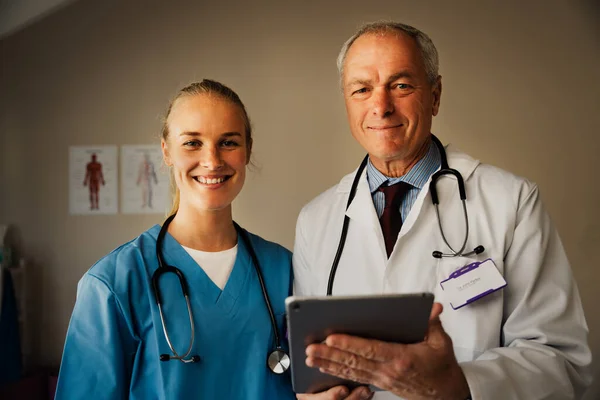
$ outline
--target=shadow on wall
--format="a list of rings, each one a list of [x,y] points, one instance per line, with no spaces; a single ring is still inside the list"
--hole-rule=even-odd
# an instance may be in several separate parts
[[[0,250],[2,254],[0,266],[0,286],[0,353],[2,357],[0,365],[0,399],[18,399],[45,400],[54,398],[58,369],[57,367],[50,368],[40,365],[35,355],[39,353],[41,345],[35,332],[40,332],[41,322],[42,308],[43,273],[42,264],[26,258],[21,232],[15,225],[4,226],[3,233],[0,238]]]
[[[600,371],[597,367],[597,370],[594,375],[594,380],[591,387],[590,388],[585,395],[582,400],[596,400],[600,399]],[[598,363],[594,361],[595,364],[599,364]]]
[[[596,38],[600,43],[600,23],[597,22],[600,21],[600,0],[585,0],[586,7],[588,11],[587,14],[590,19],[592,23],[589,25],[596,28],[596,34],[597,32]],[[599,397],[596,398],[600,398],[600,395]],[[600,374],[599,377],[600,379]]]
[[[54,371],[49,371],[47,372],[40,372],[23,378],[19,381],[2,387],[0,387],[0,399],[13,400],[21,399],[34,400],[53,400],[56,389],[57,375]]]

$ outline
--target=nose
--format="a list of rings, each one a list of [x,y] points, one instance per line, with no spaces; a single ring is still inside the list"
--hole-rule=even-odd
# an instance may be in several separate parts
[[[394,104],[391,95],[386,88],[381,87],[375,90],[374,90],[371,98],[372,100],[372,111],[374,115],[380,117],[384,117],[390,115],[394,110]]]
[[[201,166],[207,169],[212,170],[217,170],[223,167],[224,165],[220,150],[215,146],[205,146],[202,150]]]

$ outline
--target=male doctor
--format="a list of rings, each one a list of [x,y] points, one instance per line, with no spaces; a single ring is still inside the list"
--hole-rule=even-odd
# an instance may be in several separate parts
[[[301,399],[398,399],[580,399],[591,380],[590,369],[591,355],[587,342],[588,331],[577,288],[561,241],[543,206],[535,183],[481,162],[453,148],[435,145],[431,132],[432,118],[438,113],[442,88],[436,48],[427,35],[412,27],[395,23],[377,23],[364,26],[345,43],[337,60],[351,133],[368,154],[368,162],[360,175],[354,199],[346,209],[356,170],[305,206],[298,217],[294,255],[295,292],[299,295],[325,295],[345,216],[349,218],[347,236],[333,283],[332,295],[432,292],[436,296],[426,340],[409,346],[342,335],[330,335],[324,343],[308,346],[306,364],[331,374],[381,388],[384,392],[371,393],[365,385],[351,392],[340,386],[319,394],[297,396]],[[482,282],[476,294],[484,296],[464,307],[451,280],[440,286],[452,273],[477,261],[481,267],[468,272],[470,281]],[[440,167],[445,152],[448,164],[462,175],[465,184],[467,220],[454,176],[446,175],[437,181],[440,227],[430,192],[431,177]],[[506,287],[484,295],[488,287],[500,287],[499,280]],[[433,251],[459,256],[434,258]]]

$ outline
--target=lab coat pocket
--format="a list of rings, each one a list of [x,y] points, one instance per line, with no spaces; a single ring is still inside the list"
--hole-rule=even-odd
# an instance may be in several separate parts
[[[468,361],[474,359],[485,350],[499,345],[502,319],[503,294],[502,290],[489,294],[475,301],[455,310],[451,305],[448,293],[442,289],[440,282],[446,280],[454,272],[467,265],[485,260],[487,257],[476,258],[464,257],[443,258],[438,261],[437,276],[438,284],[436,290],[436,300],[444,305],[444,310],[440,318],[445,329],[452,339],[457,357],[461,361]]]
[[[452,273],[463,267],[472,263],[484,260],[486,258],[482,258],[476,257],[477,258],[465,257],[447,257],[438,259],[437,266],[437,279],[438,283],[439,283],[449,278]]]

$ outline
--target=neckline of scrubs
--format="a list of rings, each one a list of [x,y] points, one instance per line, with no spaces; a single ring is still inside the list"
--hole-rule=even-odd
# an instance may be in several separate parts
[[[164,239],[162,250],[163,257],[166,264],[177,267],[185,277],[188,284],[188,290],[191,303],[204,303],[218,307],[224,312],[230,312],[237,301],[245,286],[252,268],[251,261],[247,247],[238,233],[238,250],[234,264],[230,276],[225,286],[222,291],[198,264],[176,240],[174,237],[167,232]],[[160,227],[157,225],[153,233],[157,238]]]

